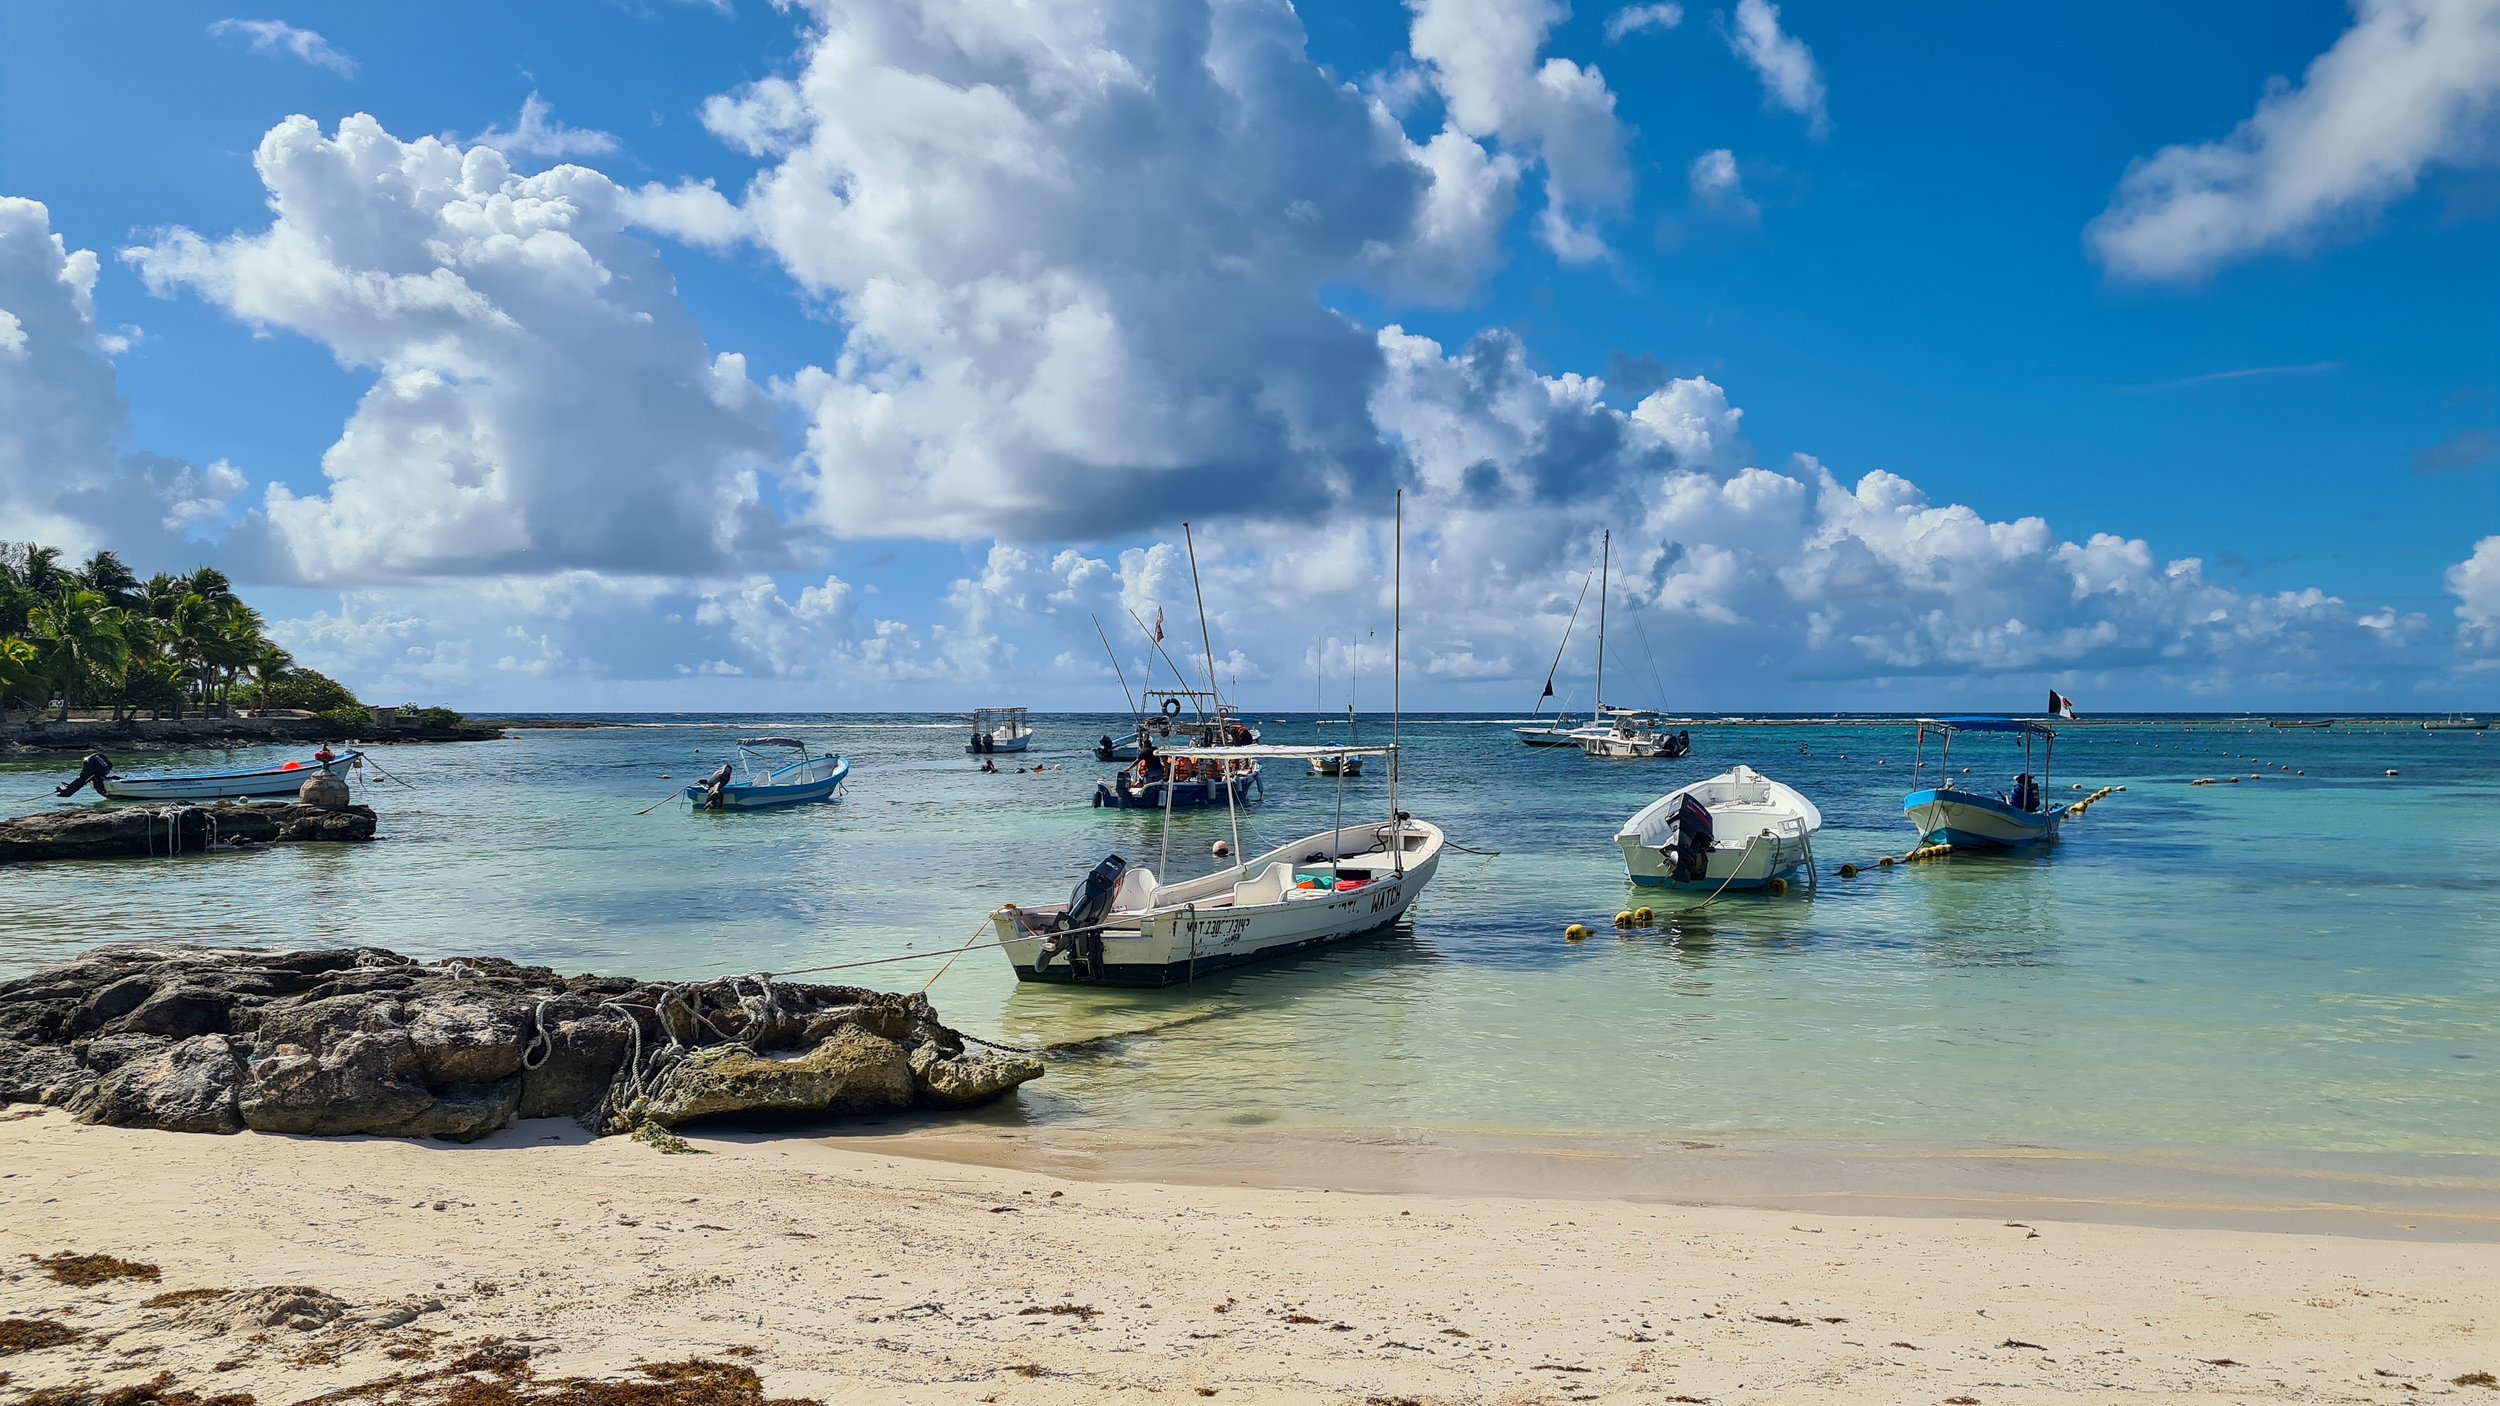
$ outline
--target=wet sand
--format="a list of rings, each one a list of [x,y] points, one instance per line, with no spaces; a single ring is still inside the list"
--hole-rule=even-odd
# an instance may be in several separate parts
[[[1604,1199],[1355,1192],[1162,1181],[1106,1137],[1089,1149],[1088,1179],[907,1155],[862,1139],[696,1138],[705,1155],[669,1155],[619,1138],[588,1143],[565,1122],[524,1123],[472,1148],[383,1140],[189,1136],[76,1126],[57,1111],[0,1120],[0,1314],[69,1340],[0,1357],[7,1392],[82,1381],[109,1388],[170,1376],[169,1390],[248,1394],[270,1406],[396,1376],[402,1384],[369,1400],[436,1400],[453,1380],[501,1371],[504,1381],[611,1375],[648,1363],[704,1359],[752,1366],[769,1396],[889,1402],[1074,1402],[1114,1397],[1226,1402],[2049,1401],[2124,1391],[2135,1401],[2485,1399],[2457,1378],[2500,1369],[2500,1281],[2491,1244],[2286,1231],[2163,1228],[2033,1216],[1894,1216]],[[155,1266],[155,1278],[62,1284],[30,1256],[105,1254]]]

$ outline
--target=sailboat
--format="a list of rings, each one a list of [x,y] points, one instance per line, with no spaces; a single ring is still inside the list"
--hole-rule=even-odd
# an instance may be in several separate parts
[[[1662,716],[1650,710],[1610,707],[1604,702],[1603,679],[1610,576],[1610,530],[1601,540],[1600,609],[1597,661],[1597,693],[1592,724],[1570,734],[1585,756],[1619,760],[1680,758],[1689,752],[1689,732],[1665,733]]]
[[[1574,733],[1574,722],[1565,708],[1548,723],[1542,721],[1513,729],[1514,733],[1524,745],[1542,748],[1576,747],[1580,744]],[[1540,716],[1544,701],[1554,696],[1554,677],[1585,599],[1590,578],[1584,578],[1583,587],[1558,647],[1542,691],[1531,716]]]
[[[1084,876],[1066,903],[1033,907],[1005,904],[990,915],[998,946],[1020,981],[1164,987],[1236,965],[1382,932],[1401,921],[1435,873],[1446,840],[1441,829],[1398,810],[1398,647],[1393,645],[1392,741],[1384,746],[1199,745],[1178,747],[1163,755],[1223,767],[1270,759],[1389,757],[1386,819],[1377,823],[1345,823],[1343,779],[1339,780],[1336,825],[1194,879],[1164,883],[1156,875],[1170,864],[1171,816],[1166,810],[1156,870],[1132,866],[1120,855],[1106,857]],[[1234,856],[1241,853],[1239,807],[1230,806]],[[1214,656],[1201,599],[1200,614],[1212,685]],[[1397,549],[1402,569],[1402,498],[1399,494]],[[1195,582],[1194,542],[1183,524]]]

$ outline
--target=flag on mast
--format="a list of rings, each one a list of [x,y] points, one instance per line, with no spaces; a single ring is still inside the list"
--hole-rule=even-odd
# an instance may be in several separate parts
[[[1159,606],[1154,624],[1153,637],[1158,644],[1165,639],[1164,626],[1164,612]]]
[[[2071,699],[2052,689],[2049,695],[2048,714],[2073,721],[2077,716]]]

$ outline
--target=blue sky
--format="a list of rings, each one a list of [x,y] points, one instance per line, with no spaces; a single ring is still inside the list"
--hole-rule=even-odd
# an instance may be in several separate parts
[[[22,370],[18,478],[0,474],[0,535],[109,538],[149,565],[218,558],[253,580],[303,656],[360,684],[480,706],[948,706],[1011,685],[1042,707],[1117,700],[1086,615],[1183,604],[1169,552],[1186,517],[1216,540],[1220,655],[1275,706],[1305,706],[1314,642],[1382,624],[1380,527],[1389,483],[1410,487],[1420,582],[1408,663],[1426,703],[1503,708],[1533,696],[1597,531],[1613,529],[1679,707],[2024,704],[2051,682],[2106,706],[2474,706],[2500,663],[2500,79],[2500,17],[2489,0],[2046,9],[1453,1],[1034,6],[1020,32],[968,5],[647,3],[508,7],[9,6],[0,10],[0,196],[35,201],[67,249],[96,251],[91,344],[54,349],[85,401]],[[482,276],[434,230],[394,230],[396,163],[425,138],[501,151],[516,183],[572,161],[629,213],[580,245],[623,278],[652,347],[621,346],[605,305],[519,293],[554,264]],[[45,493],[60,443],[100,445],[87,485],[125,483],[132,452],[200,467],[177,529],[135,536]],[[521,327],[446,351],[432,329],[339,293],[358,275],[465,279]],[[1426,238],[1416,176],[1437,133],[1507,184],[1508,216]],[[436,413],[462,428],[449,482],[484,482],[479,514],[429,525],[400,468],[446,441]],[[352,115],[370,114],[388,160],[317,178]],[[313,279],[288,236],[337,252],[352,229],[377,243]],[[283,215],[254,153],[300,155]],[[807,134],[752,137],[785,96]],[[383,414],[374,391],[454,383]],[[657,195],[710,182],[700,220]],[[2393,119],[2355,94],[2427,93]],[[1360,149],[1367,111],[1407,152]],[[34,406],[88,418],[38,438]],[[550,357],[617,363],[558,375]],[[1564,208],[1576,247],[1539,223]]]

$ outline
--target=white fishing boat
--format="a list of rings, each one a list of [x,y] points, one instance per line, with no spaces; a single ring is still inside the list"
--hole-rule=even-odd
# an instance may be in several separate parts
[[[1812,867],[1812,837],[1821,827],[1820,809],[1796,790],[1740,765],[1719,775],[1670,792],[1627,819],[1616,837],[1630,879],[1634,884],[1713,892],[1763,889]]]
[[[1171,812],[1166,808],[1155,868],[1136,868],[1116,854],[1093,866],[1066,903],[1042,906],[1004,905],[990,915],[998,946],[1021,981],[1164,987],[1236,965],[1384,932],[1405,916],[1435,873],[1446,841],[1441,829],[1398,811],[1399,639],[1393,624],[1392,742],[1385,746],[1183,745],[1162,754],[1168,760],[1221,770],[1285,759],[1339,758],[1336,826],[1243,859],[1238,800],[1227,800],[1233,843],[1216,851],[1234,858],[1212,874],[1166,883],[1157,874],[1170,872]],[[1379,824],[1345,824],[1343,762],[1359,756],[1387,758],[1386,819]],[[1211,683],[1215,658],[1202,601],[1199,617]],[[1402,494],[1399,530],[1393,538],[1402,566]],[[1195,582],[1194,541],[1183,523]],[[1393,571],[1393,602],[1403,573]]]
[[[1585,756],[1615,760],[1677,759],[1689,753],[1690,741],[1689,731],[1666,732],[1663,716],[1647,709],[1607,708],[1600,725],[1581,730],[1574,737]]]
[[[1095,866],[1067,903],[1035,907],[1005,905],[991,914],[999,947],[1021,981],[1140,986],[1169,986],[1241,964],[1381,932],[1401,920],[1434,876],[1445,842],[1438,826],[1393,814],[1386,822],[1346,826],[1304,837],[1204,876],[1175,883],[1159,882],[1156,869],[1132,866],[1115,854]],[[1394,747],[1362,749],[1269,745],[1228,748],[1183,748],[1169,754],[1206,764],[1308,757],[1318,753],[1394,757]]]
[[[96,783],[98,790],[110,800],[181,800],[204,801],[295,796],[310,776],[323,771],[345,779],[365,754],[351,750],[326,760],[316,755],[249,770],[151,777],[124,777],[108,775]]]
[[[2427,732],[2438,731],[2485,731],[2489,726],[2489,721],[2460,714],[2453,714],[2443,719],[2423,721],[2420,725],[2420,729]]]
[[[851,764],[839,754],[812,754],[801,740],[776,737],[750,737],[736,742],[745,775],[741,780],[736,764],[724,764],[706,781],[685,787],[682,794],[698,811],[750,811],[832,800],[847,780]],[[795,751],[795,759],[780,762],[779,757]]]
[[[1033,733],[1024,707],[978,708],[973,716],[972,733],[965,750],[975,754],[1025,752],[1029,747]]]
[[[2053,757],[2055,729],[2030,719],[1999,716],[1957,716],[1920,720],[1912,775],[1924,770],[1923,747],[1931,732],[1943,739],[1938,772],[1946,778],[1936,787],[1909,792],[1904,801],[1905,812],[1918,831],[1922,844],[1948,844],[1957,849],[2009,849],[2055,839],[2067,808],[2045,799]],[[1991,794],[1956,785],[1949,768],[1951,742],[1960,733],[2017,734],[2023,738],[2023,770],[2014,777],[2010,791]],[[2030,768],[2035,742],[2043,748],[2040,775],[2035,781]]]

